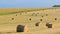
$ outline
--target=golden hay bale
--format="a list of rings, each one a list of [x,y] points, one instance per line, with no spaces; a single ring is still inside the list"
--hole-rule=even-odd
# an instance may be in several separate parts
[[[28,19],[31,21],[31,18]]]
[[[33,13],[32,16],[34,15]]]
[[[46,23],[46,25],[47,27],[49,23]]]
[[[43,17],[45,16],[40,16]]]
[[[34,15],[37,16],[37,14]]]
[[[48,14],[45,15],[48,16]]]
[[[38,12],[37,14],[39,14]]]
[[[36,26],[39,26],[40,22],[38,22],[34,25]]]
[[[17,28],[17,32],[27,32],[27,26],[22,25],[18,25]]]
[[[42,19],[39,20],[42,21]]]
[[[11,19],[14,20],[14,18]]]
[[[16,15],[17,17],[17,14]]]
[[[27,25],[25,25],[24,32],[27,32],[28,30]]]
[[[36,13],[32,13],[32,16],[36,15],[34,14]]]
[[[52,28],[52,24],[50,24],[49,23],[48,28]]]
[[[57,18],[54,19],[57,20]]]
[[[46,25],[48,28],[52,28],[52,24],[47,23]]]

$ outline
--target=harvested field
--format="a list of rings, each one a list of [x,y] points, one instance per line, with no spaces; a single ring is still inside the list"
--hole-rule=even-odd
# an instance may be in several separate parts
[[[1,34],[8,34],[9,33],[9,34],[59,34],[60,33],[60,9],[57,8],[56,10],[55,9],[47,9],[43,11],[43,10],[39,10],[39,11],[31,11],[31,12],[27,11],[27,13],[22,12],[22,15],[20,15],[20,13],[8,14],[8,15],[7,14],[6,15],[0,15],[0,32]],[[27,25],[28,31],[27,32],[23,32],[22,33],[20,32],[20,33],[18,33],[16,32],[16,28],[18,24],[21,24],[21,25]],[[53,25],[52,28],[50,29],[46,27],[46,22],[52,23]],[[39,24],[41,26],[37,27],[35,25],[36,22],[40,22],[40,24]],[[37,16],[31,16],[33,13],[40,13]],[[57,16],[58,20],[54,20],[54,18],[56,18]],[[32,20],[31,21],[29,21],[29,18],[32,18]],[[43,19],[43,21],[40,22],[40,19]],[[11,19],[13,16],[14,20]],[[41,16],[45,16],[42,18]],[[48,14],[48,16],[45,15]],[[15,15],[17,14],[18,16]],[[0,12],[2,12],[1,10]],[[7,10],[10,11],[10,10]],[[12,11],[13,12],[14,10]],[[6,9],[5,9],[6,10]],[[5,12],[6,13],[6,12]]]

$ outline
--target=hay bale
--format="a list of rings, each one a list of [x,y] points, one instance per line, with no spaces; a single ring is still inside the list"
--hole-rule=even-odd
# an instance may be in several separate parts
[[[45,15],[48,16],[48,14]]]
[[[43,17],[45,16],[40,16]]]
[[[36,26],[39,26],[40,22],[38,22],[34,25]]]
[[[32,13],[32,16],[36,14],[34,13]]]
[[[48,28],[52,28],[52,24],[50,24],[49,23]]]
[[[42,19],[39,20],[42,21]]]
[[[19,14],[22,15],[22,13]]]
[[[28,19],[31,21],[31,18]]]
[[[34,15],[33,13],[32,16]]]
[[[34,15],[37,16],[37,14]]]
[[[16,15],[17,17],[17,14]]]
[[[37,14],[39,14],[38,12]]]
[[[17,28],[17,32],[27,32],[26,26],[22,25],[18,25]]]
[[[57,20],[57,18],[54,19]]]
[[[14,18],[11,19],[14,20]]]
[[[46,25],[48,28],[52,28],[52,24],[47,23]]]
[[[33,14],[35,14],[34,12]]]
[[[48,24],[50,23],[46,23],[46,26],[50,25]]]

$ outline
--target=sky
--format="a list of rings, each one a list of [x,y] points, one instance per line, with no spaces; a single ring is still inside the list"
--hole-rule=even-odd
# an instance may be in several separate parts
[[[54,5],[60,5],[60,0],[0,0],[0,8],[19,8],[32,7],[50,7]]]

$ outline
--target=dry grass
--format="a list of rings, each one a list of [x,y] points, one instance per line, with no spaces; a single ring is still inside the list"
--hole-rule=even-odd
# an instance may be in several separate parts
[[[21,13],[17,13],[18,16],[14,16],[17,14],[13,14],[0,16],[0,33],[3,34],[9,34],[7,33],[12,34],[56,34],[54,33],[59,34],[60,30],[60,9],[55,9],[57,10],[53,9],[47,9],[49,10],[39,11],[27,12],[27,15],[26,13],[22,13],[22,15],[19,14]],[[18,24],[20,24],[27,25],[28,31],[28,32],[17,33],[16,30],[16,28]],[[52,23],[53,27],[53,28],[48,29],[45,25],[46,25],[46,22]],[[31,16],[33,12],[34,13],[38,13],[38,12],[40,13],[36,16]],[[35,24],[37,22],[40,22],[40,25],[39,27],[36,27]],[[29,18],[32,18],[31,22],[30,20],[29,22]],[[58,18],[55,22],[54,18]],[[40,19],[44,19],[43,20],[41,23],[40,20]],[[43,14],[44,17],[43,18],[41,17]],[[14,18],[14,20],[11,20],[11,18]],[[47,16],[44,14],[48,14],[48,16]],[[10,11],[9,9],[8,11]],[[14,8],[14,10],[15,10],[15,9]]]

